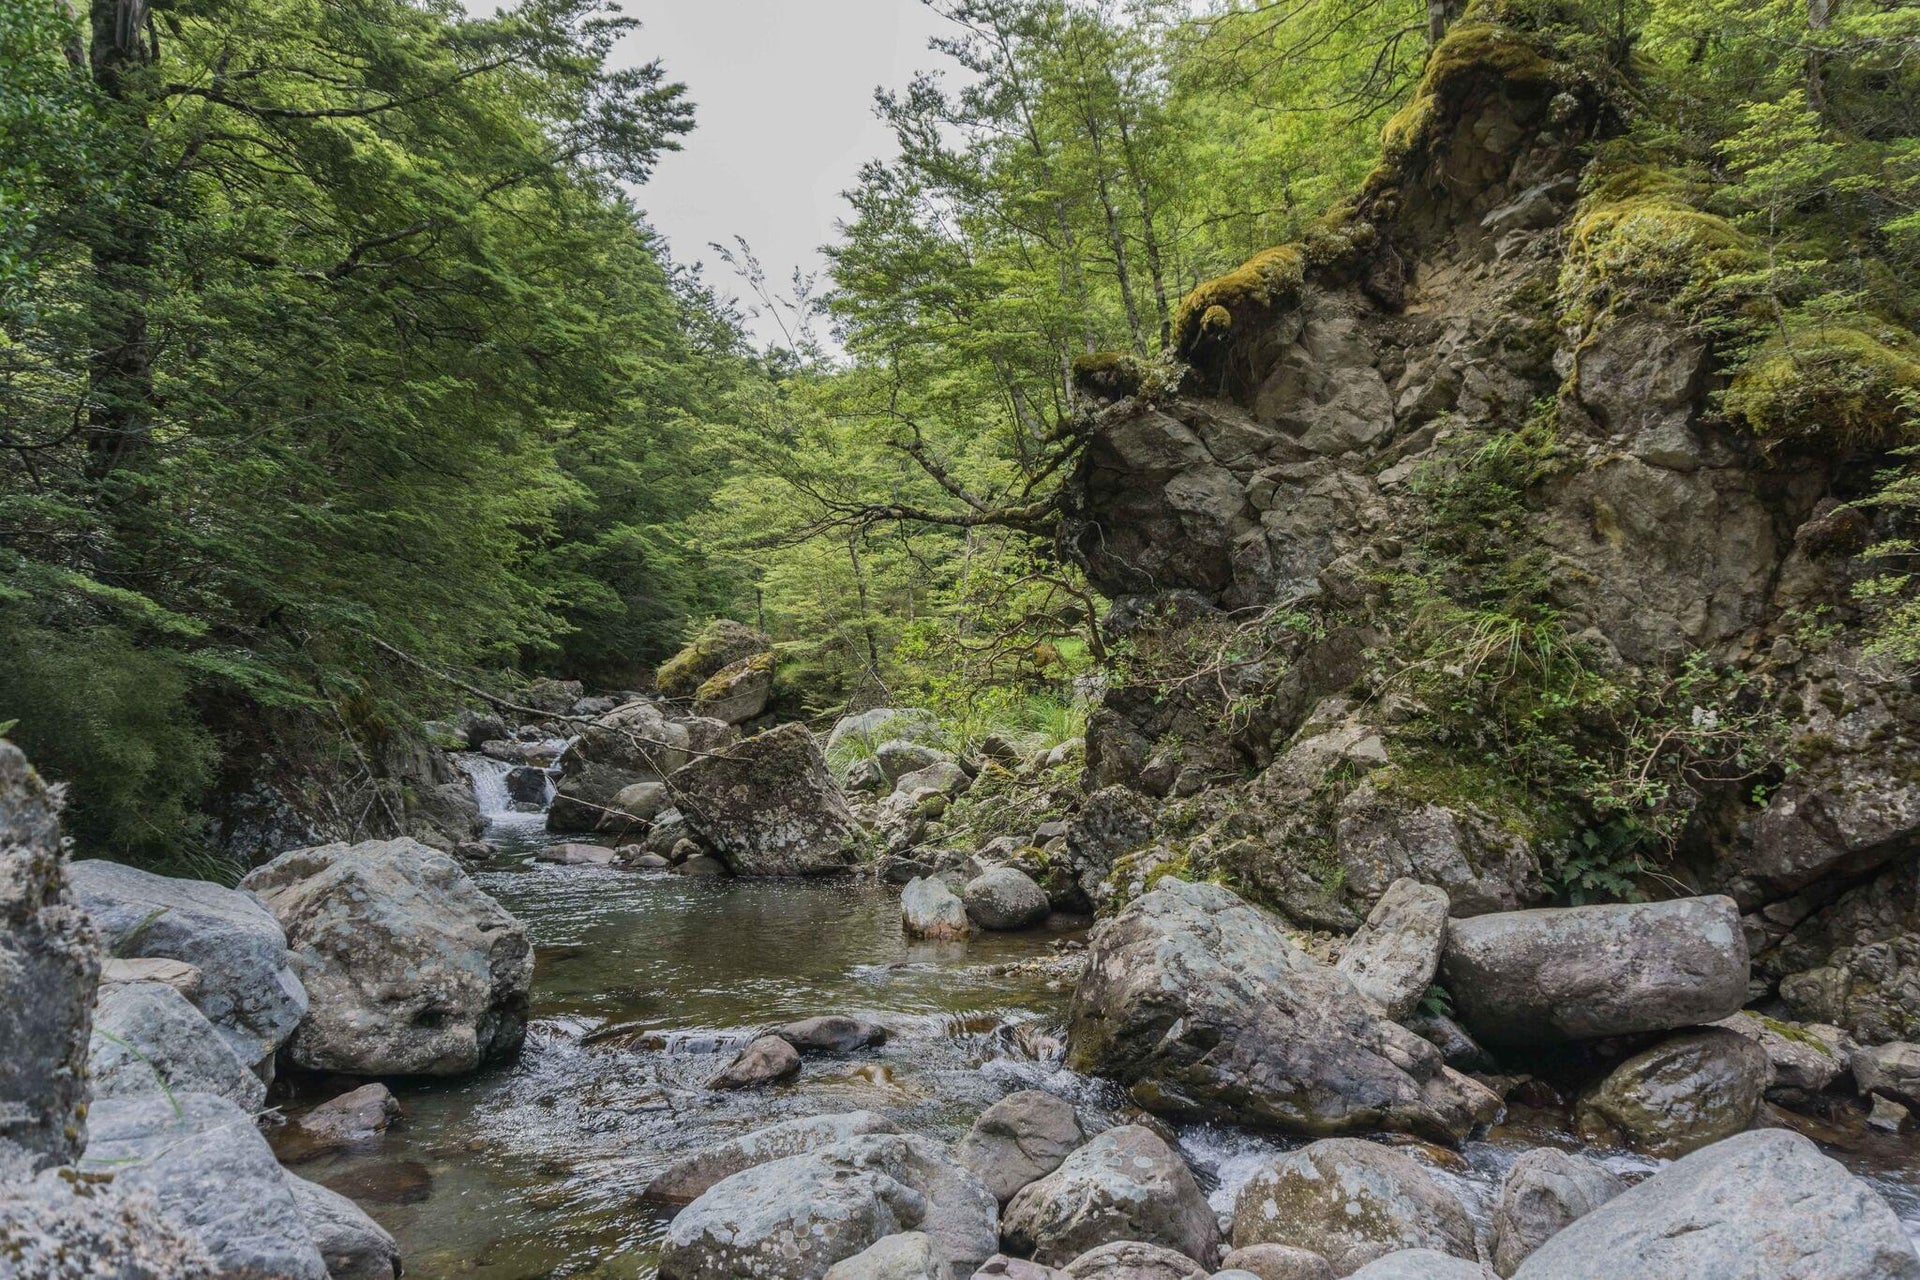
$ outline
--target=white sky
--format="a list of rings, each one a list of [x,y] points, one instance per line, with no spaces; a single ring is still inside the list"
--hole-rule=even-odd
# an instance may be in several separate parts
[[[847,208],[841,197],[865,159],[892,154],[892,135],[871,113],[876,86],[905,87],[913,71],[945,62],[925,46],[946,24],[917,0],[628,0],[623,8],[643,25],[620,49],[629,64],[661,58],[671,79],[686,83],[696,108],[696,127],[679,152],[667,155],[637,197],[653,225],[669,239],[676,260],[706,262],[708,278],[723,293],[744,293],[706,246],[745,236],[771,280],[783,286],[795,267],[814,272],[823,266],[818,252]],[[762,321],[759,337],[766,339],[778,332]]]

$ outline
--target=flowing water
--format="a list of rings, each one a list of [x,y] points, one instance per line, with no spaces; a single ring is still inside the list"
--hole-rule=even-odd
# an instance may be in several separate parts
[[[394,1082],[405,1112],[402,1123],[364,1147],[295,1163],[295,1171],[353,1197],[399,1238],[410,1279],[648,1278],[670,1212],[641,1202],[638,1194],[662,1167],[693,1149],[782,1119],[856,1109],[879,1110],[911,1132],[956,1139],[983,1107],[1015,1088],[1043,1087],[1074,1100],[1090,1130],[1118,1122],[1124,1105],[1114,1091],[1058,1066],[1069,983],[1060,976],[1059,955],[1085,922],[1061,921],[1033,933],[977,936],[966,943],[908,943],[900,930],[896,891],[869,883],[714,880],[533,862],[531,852],[547,839],[537,814],[511,809],[492,769],[473,768],[501,860],[474,878],[528,926],[536,947],[533,1013],[525,1048],[516,1060],[457,1082]],[[842,1058],[811,1057],[797,1082],[763,1091],[709,1092],[703,1085],[758,1028],[822,1012],[876,1019],[893,1033],[885,1047]],[[1527,1146],[1570,1142],[1548,1128],[1517,1124],[1457,1153],[1410,1148],[1460,1195],[1483,1228],[1509,1164]],[[1223,1213],[1244,1179],[1293,1142],[1202,1124],[1181,1130],[1181,1146]],[[1911,1139],[1877,1138],[1834,1153],[1873,1180],[1920,1237],[1920,1155]],[[1619,1154],[1603,1158],[1625,1174],[1646,1172],[1659,1162]],[[352,1082],[321,1082],[289,1106],[294,1112]]]

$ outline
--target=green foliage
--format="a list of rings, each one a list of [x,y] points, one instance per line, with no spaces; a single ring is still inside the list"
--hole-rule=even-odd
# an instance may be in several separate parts
[[[78,636],[34,625],[0,611],[0,642],[9,658],[0,667],[0,704],[13,719],[8,734],[48,777],[68,783],[72,800],[65,819],[66,831],[86,849],[107,850],[132,859],[159,860],[195,847],[204,837],[198,806],[212,778],[217,746],[188,703],[193,673],[166,648],[140,647],[126,631],[102,626]]]

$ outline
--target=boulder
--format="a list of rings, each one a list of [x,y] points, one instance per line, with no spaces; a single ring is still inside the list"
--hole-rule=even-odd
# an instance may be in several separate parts
[[[281,924],[255,894],[205,882],[164,877],[102,860],[73,863],[73,880],[77,901],[99,930],[105,950],[118,955],[171,959],[195,965],[203,975],[198,1007],[229,1040],[242,1061],[256,1067],[268,1060],[292,1035],[308,1011],[308,994],[297,976]]]
[[[1768,976],[1778,979],[1781,998],[1793,1015],[1805,1022],[1837,1025],[1862,1044],[1920,1040],[1920,860],[1907,860],[1821,906],[1822,887],[1808,890],[1804,906],[1799,900],[1776,904],[1749,918],[1789,932],[1755,961]]]
[[[965,905],[940,879],[929,877],[912,879],[903,889],[901,899],[903,924],[908,937],[930,939],[953,939],[966,937],[971,932]]]
[[[1268,917],[1220,886],[1169,880],[1123,909],[1098,934],[1069,1010],[1069,1066],[1120,1081],[1147,1110],[1171,1115],[1228,1119],[1317,1136],[1382,1129],[1414,1132],[1452,1142],[1498,1113],[1499,1099],[1446,1067],[1439,1049],[1369,1009],[1350,982],[1294,947]]]
[[[1674,1158],[1744,1131],[1752,1124],[1770,1077],[1770,1065],[1765,1051],[1757,1043],[1724,1028],[1707,1028],[1673,1037],[1620,1063],[1596,1088],[1580,1100],[1575,1119],[1584,1138],[1597,1144],[1620,1145],[1661,1157]]]
[[[266,1085],[235,1053],[230,1042],[175,988],[158,982],[116,984],[102,988],[96,1003],[87,1063],[94,1097],[121,1097],[154,1092],[200,1092],[220,1095],[250,1114],[259,1111],[265,1099]]]
[[[330,1149],[370,1140],[382,1134],[402,1114],[399,1102],[385,1084],[369,1083],[335,1097],[312,1108],[295,1120],[294,1125],[303,1144],[310,1150]]]
[[[1242,1248],[1235,1248],[1223,1259],[1222,1268],[1247,1272],[1261,1280],[1335,1280],[1331,1266],[1322,1256],[1309,1250],[1278,1244],[1258,1244]]]
[[[1739,1011],[1747,994],[1748,955],[1737,908],[1729,897],[1704,897],[1652,903],[1603,905],[1503,913],[1450,922],[1441,974],[1461,1020],[1481,1041],[1495,1045],[1525,1045],[1674,1029],[1716,1021]]]
[[[1674,1280],[1679,1277],[1713,1277],[1717,1280],[1770,1280],[1787,1277],[1824,1280],[1917,1280],[1920,1261],[1898,1217],[1880,1196],[1800,1135],[1780,1128],[1746,1132],[1683,1157],[1552,1236],[1521,1264],[1512,1280]]]
[[[952,756],[935,746],[902,738],[893,738],[880,743],[875,750],[873,758],[888,783],[896,783],[905,776],[943,763],[952,763]]]
[[[196,1238],[223,1278],[272,1277],[276,1280],[329,1280],[326,1265],[307,1228],[283,1172],[250,1117],[224,1098],[199,1093],[153,1094],[96,1102],[89,1117],[92,1134],[80,1171],[111,1175],[116,1185],[150,1193],[165,1218]]]
[[[772,1029],[769,1034],[777,1036],[802,1053],[850,1053],[884,1044],[889,1035],[883,1026],[861,1018],[841,1015],[822,1015],[783,1024]]]
[[[687,847],[678,861],[671,864],[675,874],[699,878],[725,877],[729,874],[727,866],[716,858],[698,853],[688,840],[681,843]]]
[[[101,968],[101,943],[69,884],[69,871],[59,827],[60,791],[45,784],[15,745],[0,738],[0,1181],[75,1160],[86,1142],[87,1062],[95,991]],[[89,1215],[61,1201],[50,1211],[59,1222],[77,1224]]]
[[[851,1138],[875,1134],[894,1134],[899,1131],[892,1121],[873,1111],[859,1111],[782,1122],[695,1152],[674,1162],[653,1179],[642,1194],[645,1200],[670,1204],[686,1204],[702,1195],[719,1182],[752,1167],[824,1148]]]
[[[951,1280],[951,1269],[931,1238],[922,1232],[905,1232],[885,1237],[857,1255],[834,1264],[826,1273],[826,1280]]]
[[[1003,1254],[997,1254],[986,1261],[974,1275],[974,1280],[1058,1280],[1062,1273],[1058,1270],[1025,1260],[1009,1257]]]
[[[1159,1245],[1137,1241],[1119,1241],[1096,1247],[1074,1259],[1063,1268],[1062,1274],[1070,1280],[1207,1280],[1209,1270],[1185,1255]]]
[[[1856,1050],[1852,1057],[1852,1070],[1860,1094],[1889,1100],[1909,1109],[1920,1108],[1920,1046],[1902,1041]]]
[[[1831,1025],[1792,1023],[1744,1011],[1712,1025],[1738,1033],[1758,1044],[1766,1052],[1770,1064],[1769,1095],[1792,1099],[1820,1093],[1829,1087],[1847,1070],[1855,1049],[1846,1033]]]
[[[401,1273],[401,1257],[395,1239],[348,1198],[318,1184],[288,1174],[283,1175],[307,1232],[324,1260],[329,1280],[397,1280]]]
[[[695,697],[703,684],[729,665],[771,650],[772,642],[765,634],[738,622],[723,618],[712,621],[674,656],[661,665],[655,673],[655,684],[660,693],[670,698],[687,699]]]
[[[1063,876],[1073,890],[1054,901],[1057,909],[1083,911],[1091,908],[1100,883],[1110,874],[1116,860],[1150,842],[1154,829],[1154,811],[1149,800],[1125,786],[1115,785],[1096,790],[1068,820],[1063,834],[1066,843]]]
[[[546,769],[527,764],[515,765],[505,776],[504,784],[509,800],[516,805],[537,809],[546,803],[552,779]]]
[[[855,1256],[888,1235],[923,1231],[956,1271],[969,1273],[997,1249],[998,1209],[990,1193],[935,1142],[907,1135],[871,1135],[851,1138],[811,1152],[753,1166],[714,1185],[672,1219],[662,1246],[659,1265],[660,1280],[734,1280],[742,1276],[778,1276],[785,1280],[820,1280],[835,1263]]]
[[[1391,1018],[1398,1022],[1412,1013],[1433,981],[1445,942],[1449,899],[1444,890],[1409,879],[1398,879],[1388,886],[1358,932],[1348,942],[1336,967]]]
[[[1627,1188],[1620,1178],[1591,1160],[1550,1147],[1525,1152],[1507,1172],[1492,1220],[1491,1241],[1493,1267],[1501,1277],[1511,1277],[1525,1259],[1558,1232],[1608,1202]]]
[[[473,883],[454,860],[405,838],[292,850],[246,876],[242,886],[260,895],[284,927],[313,1004],[287,1047],[288,1059],[305,1069],[367,1075],[456,1075],[518,1049],[524,1033],[533,960],[524,926]]]
[[[1477,810],[1426,803],[1364,780],[1340,803],[1335,831],[1337,857],[1344,874],[1343,890],[1365,911],[1398,879],[1409,878],[1444,889],[1456,916],[1515,911],[1545,897],[1538,860],[1526,842]]]
[[[889,852],[903,852],[918,841],[928,821],[944,813],[953,796],[965,790],[969,783],[967,775],[957,764],[941,761],[900,777],[876,811],[875,825],[886,840]]]
[[[1019,1190],[1056,1170],[1072,1151],[1086,1140],[1071,1103],[1039,1090],[1023,1090],[1005,1096],[982,1113],[955,1149],[958,1160],[980,1178],[1003,1206]]]
[[[1137,1241],[1165,1246],[1200,1262],[1215,1256],[1219,1236],[1217,1220],[1184,1161],[1150,1129],[1135,1125],[1111,1129],[1070,1153],[1055,1171],[1015,1193],[1006,1208],[1001,1230],[1008,1247],[1043,1264],[1060,1266],[1101,1245],[1118,1241]]]
[[[800,1055],[790,1043],[775,1035],[765,1035],[755,1039],[745,1046],[728,1066],[707,1082],[707,1088],[715,1090],[731,1090],[757,1087],[791,1077],[801,1071]]]
[[[734,874],[754,876],[801,876],[843,871],[855,861],[854,843],[859,833],[841,792],[828,773],[818,743],[804,725],[791,722],[689,763],[672,776],[671,786],[690,827]]]
[[[1327,1139],[1295,1151],[1255,1174],[1242,1188],[1234,1205],[1232,1243],[1236,1249],[1263,1244],[1283,1244],[1321,1255],[1337,1275],[1347,1275],[1375,1259],[1403,1249],[1429,1249],[1464,1258],[1475,1257],[1473,1225],[1460,1201],[1401,1150],[1359,1139]]]
[[[637,824],[650,823],[671,804],[671,794],[663,782],[649,780],[633,783],[621,789],[613,798],[613,808]]]
[[[1020,930],[1041,924],[1051,912],[1047,895],[1033,879],[1017,869],[1002,866],[990,868],[966,884],[961,896],[967,915],[983,929],[998,931]]]
[[[543,678],[532,680],[517,696],[521,706],[552,715],[566,715],[584,694],[584,687],[580,681]]]
[[[732,725],[740,725],[758,717],[766,710],[773,691],[775,664],[773,652],[765,651],[740,659],[721,668],[699,686],[694,699],[694,714]]]
[[[1415,1249],[1396,1252],[1382,1257],[1351,1273],[1351,1280],[1486,1280],[1486,1273],[1477,1263],[1430,1249]]]
[[[19,1280],[216,1280],[215,1264],[197,1238],[165,1217],[150,1190],[134,1188],[114,1178],[75,1178],[67,1168],[48,1169],[32,1180],[0,1179],[0,1275]]]
[[[564,842],[541,847],[536,850],[534,856],[536,860],[567,866],[610,866],[617,860],[615,850],[607,846],[575,842]]]

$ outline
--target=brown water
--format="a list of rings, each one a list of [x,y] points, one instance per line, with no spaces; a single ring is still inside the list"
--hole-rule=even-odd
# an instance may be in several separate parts
[[[990,1103],[1012,1089],[1042,1087],[1074,1100],[1090,1130],[1114,1124],[1122,1102],[1111,1089],[1061,1069],[1058,1055],[1068,991],[1040,965],[1083,921],[1021,935],[983,935],[965,943],[909,944],[900,931],[897,891],[863,882],[730,881],[511,861],[475,879],[527,924],[537,947],[533,1022],[518,1060],[457,1082],[396,1084],[405,1120],[366,1148],[296,1164],[296,1171],[355,1198],[400,1240],[410,1279],[649,1278],[669,1213],[639,1202],[638,1193],[661,1168],[687,1151],[782,1119],[865,1108],[886,1113],[908,1131],[952,1140]],[[880,1021],[893,1033],[886,1047],[843,1058],[810,1058],[797,1082],[767,1090],[715,1094],[703,1085],[755,1031],[769,1023],[820,1013],[850,1013]],[[1565,1137],[1516,1127],[1454,1154],[1416,1150],[1485,1226],[1503,1174],[1522,1149]],[[1244,1180],[1292,1141],[1203,1124],[1181,1130],[1182,1148],[1223,1213]],[[1920,1237],[1920,1152],[1912,1138],[1874,1137],[1831,1150],[1875,1183]],[[493,837],[522,853],[545,838],[532,821],[494,830]],[[1595,1153],[1622,1173],[1646,1172],[1660,1163],[1625,1154]]]

